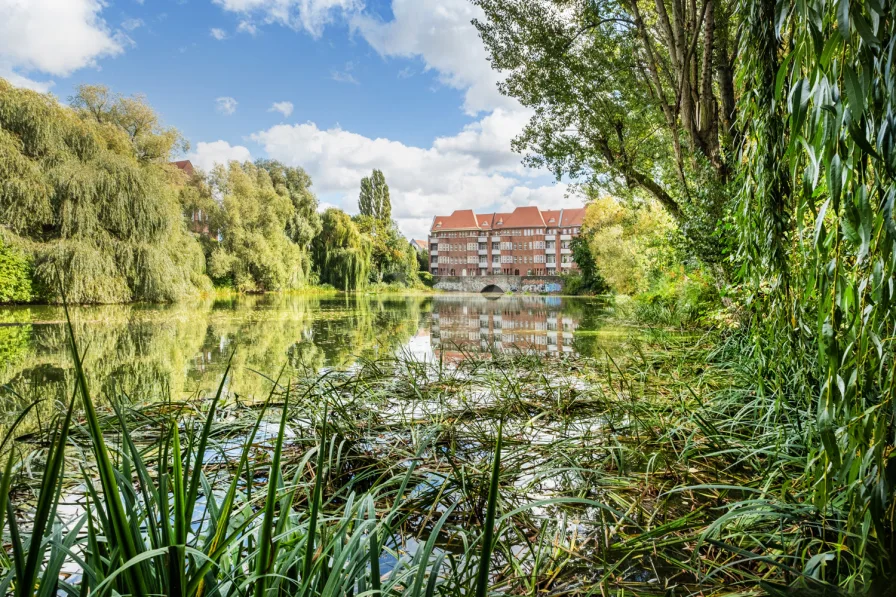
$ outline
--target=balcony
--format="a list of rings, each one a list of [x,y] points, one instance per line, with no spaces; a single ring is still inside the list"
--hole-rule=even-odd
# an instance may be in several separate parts
[[[478,237],[478,242],[487,242],[487,237],[483,236],[479,236],[481,237]]]
[[[488,253],[486,249],[479,249],[478,251],[478,255],[487,255]]]
[[[556,254],[557,252],[557,247],[555,246],[551,247],[547,247],[545,250],[546,253]]]
[[[430,255],[433,256],[438,256],[438,250],[434,250],[434,249],[430,251]]]
[[[563,254],[568,255],[572,253],[572,250],[569,248],[562,248],[561,250],[561,254]]]
[[[561,241],[566,240],[572,240],[572,235],[569,235],[565,234],[560,236]]]
[[[573,263],[562,263],[561,266],[563,269],[567,269],[572,267],[573,265]]]
[[[492,236],[491,239],[492,242],[499,242],[501,241],[501,237],[499,236]]]

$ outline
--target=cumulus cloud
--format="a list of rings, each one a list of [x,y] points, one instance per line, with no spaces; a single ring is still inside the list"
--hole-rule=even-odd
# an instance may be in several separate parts
[[[227,38],[227,33],[225,30],[218,28],[210,28],[210,36],[219,41],[223,40]]]
[[[293,103],[288,101],[281,102],[274,102],[268,112],[277,112],[281,113],[285,117],[289,117],[293,111],[294,107]]]
[[[351,24],[382,57],[422,58],[428,70],[435,70],[443,84],[466,91],[464,109],[471,115],[501,107],[506,108],[518,108],[517,102],[501,95],[496,88],[501,75],[492,70],[478,33],[471,23],[472,19],[483,17],[482,11],[467,0],[393,0],[391,8],[394,18],[385,22],[367,14],[356,14],[351,17]]]
[[[566,185],[522,180],[518,174],[519,156],[500,155],[487,136],[476,135],[492,125],[486,122],[461,132],[458,136],[439,138],[428,148],[415,147],[384,138],[374,139],[338,128],[320,129],[314,122],[295,125],[278,125],[252,135],[252,140],[262,146],[268,156],[288,164],[302,166],[312,177],[316,191],[331,202],[350,212],[355,212],[360,179],[376,167],[383,170],[390,188],[394,215],[406,235],[424,237],[434,214],[470,206],[485,210],[508,209],[521,205],[572,206],[582,204],[577,197],[565,197]]]
[[[58,76],[67,76],[78,69],[95,65],[98,59],[119,54],[124,51],[127,38],[121,33],[112,32],[100,15],[105,3],[100,0],[0,0],[0,62],[0,75],[29,87],[46,90],[53,82],[39,82],[31,79],[28,74],[35,72]]]
[[[264,22],[281,24],[297,30],[304,30],[315,37],[320,37],[326,25],[332,22],[338,16],[347,12],[353,12],[363,8],[363,0],[212,0],[226,10],[247,15],[258,15]]]
[[[233,97],[219,97],[215,100],[217,112],[226,115],[231,115],[235,113],[237,108],[238,102]]]
[[[207,172],[211,170],[215,164],[226,164],[232,161],[246,162],[252,159],[249,149],[240,145],[232,146],[227,142],[223,140],[219,140],[214,142],[199,142],[194,152],[187,155],[187,158],[197,167]]]

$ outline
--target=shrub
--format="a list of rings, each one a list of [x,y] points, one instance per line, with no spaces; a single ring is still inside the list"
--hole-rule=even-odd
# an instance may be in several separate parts
[[[31,262],[21,251],[4,243],[2,236],[0,236],[0,303],[14,303],[27,302],[32,299]]]

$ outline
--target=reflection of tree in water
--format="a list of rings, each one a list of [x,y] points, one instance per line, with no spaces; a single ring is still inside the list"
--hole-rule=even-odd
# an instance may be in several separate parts
[[[101,405],[110,395],[137,402],[184,398],[185,394],[213,392],[233,350],[233,370],[227,389],[243,396],[265,396],[270,389],[270,382],[254,370],[274,377],[285,364],[292,375],[328,366],[345,367],[357,356],[373,357],[379,348],[395,349],[416,333],[422,314],[423,298],[332,297],[324,298],[277,294],[156,307],[133,305],[82,307],[72,309],[74,328],[84,353],[89,385]],[[58,411],[54,402],[66,400],[72,381],[72,368],[62,310],[54,307],[36,307],[28,309],[0,310],[0,322],[29,321],[38,323],[0,327],[0,386],[8,384],[21,398],[8,391],[0,391],[0,412],[13,415],[35,398],[46,399],[34,414],[46,420]]]

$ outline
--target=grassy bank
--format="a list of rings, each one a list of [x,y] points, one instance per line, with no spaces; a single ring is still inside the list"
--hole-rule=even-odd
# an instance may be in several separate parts
[[[227,395],[223,381],[216,393],[181,403],[159,396],[105,396],[114,408],[99,408],[76,358],[77,386],[40,433],[16,438],[14,429],[2,440],[5,470],[0,491],[4,550],[0,591],[20,595],[83,594],[165,595],[485,595],[489,593],[579,595],[702,595],[784,593],[791,588],[867,590],[886,550],[868,536],[864,552],[845,548],[855,532],[837,510],[818,511],[807,498],[812,482],[805,470],[804,430],[811,416],[756,387],[757,372],[747,343],[739,336],[705,336],[697,341],[657,332],[646,341],[631,340],[624,359],[545,358],[520,354],[493,354],[456,363],[421,363],[402,356],[364,362],[349,372],[284,370],[268,379],[269,394],[253,398]]]

